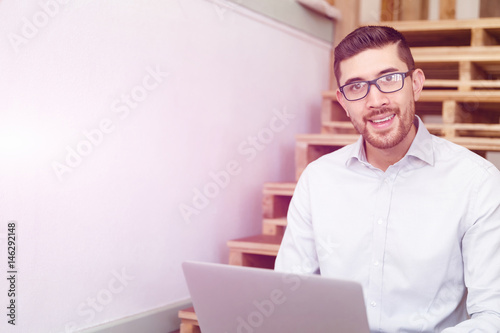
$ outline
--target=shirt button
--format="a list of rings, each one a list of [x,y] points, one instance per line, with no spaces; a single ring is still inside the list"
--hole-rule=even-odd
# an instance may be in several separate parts
[[[374,267],[375,266],[378,266],[379,264],[379,260],[378,262],[377,260],[373,262]]]
[[[383,224],[383,219],[378,219],[377,223],[380,225]]]
[[[376,307],[377,303],[375,301],[371,301],[370,304],[372,307]]]

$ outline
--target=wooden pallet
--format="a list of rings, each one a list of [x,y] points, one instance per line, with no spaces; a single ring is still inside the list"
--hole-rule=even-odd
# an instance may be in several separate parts
[[[491,124],[495,125],[500,123],[500,91],[488,90],[463,91],[423,90],[419,100],[416,104],[416,113],[423,116],[428,115],[437,115],[442,116],[442,120],[444,124],[468,124],[482,124],[486,125]],[[346,126],[339,126],[337,132],[331,132],[332,124],[339,122],[348,122],[349,120],[344,111],[336,99],[336,94],[331,91],[325,91],[323,95],[322,124],[324,133],[344,133],[348,134],[352,131],[342,131],[348,129]],[[446,137],[454,137],[456,132],[446,132]],[[489,131],[496,127],[488,126],[484,126],[485,130]]]
[[[180,333],[201,333],[200,327],[198,321],[198,319],[193,307],[192,307],[185,309],[181,310],[178,312],[178,316],[181,320],[180,331]]]
[[[456,123],[452,124],[430,123],[425,123],[426,128],[433,134],[442,137],[446,137],[448,133],[455,133],[453,136],[474,138],[481,137],[496,138],[500,137],[500,124],[480,124],[470,123],[462,124]],[[323,123],[324,132],[334,134],[339,133],[356,135],[357,133],[351,122],[345,121],[334,121],[330,122]]]
[[[262,233],[266,235],[283,235],[287,223],[286,216],[289,204],[295,188],[295,183],[268,183],[264,185],[262,205],[263,209],[263,220],[262,224],[263,226]]]
[[[472,20],[454,20],[424,21],[405,21],[381,22],[380,25],[390,25],[405,35],[405,37],[411,47],[433,46],[473,46],[500,45],[500,18],[483,18]]]
[[[264,268],[274,269],[274,262],[280,246],[282,238],[282,235],[264,235],[262,234],[228,241],[227,244],[230,250],[229,259],[229,264],[233,265]]]
[[[411,49],[415,60],[416,67],[422,69],[426,76],[424,89],[452,89],[465,91],[490,89],[499,91],[500,86],[500,46],[480,46],[476,47],[448,47],[430,48],[428,47]]]
[[[341,147],[338,144],[338,135],[318,134],[307,134],[303,135],[297,136],[297,145],[301,148],[297,150],[297,154],[301,154],[297,157],[297,161],[301,161],[296,166],[296,175],[297,180],[307,165],[324,154],[335,151]],[[475,152],[484,157],[487,151],[500,151],[500,138],[496,138],[460,137],[446,138],[450,141],[463,146]],[[354,143],[360,136],[356,134],[343,134],[344,139],[350,138],[350,143]],[[429,126],[438,128],[440,124],[435,124],[435,126]]]
[[[322,134],[304,134],[296,136],[295,166],[296,170],[295,171],[296,179],[297,181],[304,170],[309,163],[324,155],[332,152],[346,145],[353,143],[358,139],[359,135],[355,134],[339,134],[333,135],[324,133]]]

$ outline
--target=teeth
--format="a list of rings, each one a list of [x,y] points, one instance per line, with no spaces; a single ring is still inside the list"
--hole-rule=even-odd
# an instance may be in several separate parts
[[[373,123],[381,123],[389,120],[393,118],[394,116],[395,115],[390,115],[392,116],[389,116],[385,118],[378,120],[372,120]]]

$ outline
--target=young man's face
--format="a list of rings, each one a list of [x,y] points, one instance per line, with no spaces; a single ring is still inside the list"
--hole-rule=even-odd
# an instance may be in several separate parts
[[[375,85],[371,85],[367,96],[359,100],[349,102],[337,89],[337,98],[351,120],[355,128],[363,137],[366,143],[378,149],[386,149],[394,147],[408,139],[408,134],[412,128],[415,112],[415,102],[419,97],[422,89],[424,77],[423,73],[419,68],[413,72],[413,76],[409,75],[404,79],[404,85],[401,90],[390,93],[383,93]],[[397,44],[390,44],[382,48],[366,50],[341,62],[340,67],[341,76],[339,80],[341,86],[352,82],[373,80],[387,74],[402,72],[406,72],[410,69],[398,56]]]

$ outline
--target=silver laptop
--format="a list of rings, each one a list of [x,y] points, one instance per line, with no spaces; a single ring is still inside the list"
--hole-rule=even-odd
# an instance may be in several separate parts
[[[362,333],[369,332],[366,310],[361,285],[356,282],[332,279],[319,276],[288,274],[265,269],[196,262],[183,262],[183,268],[189,290],[202,333],[312,333],[317,332]]]

